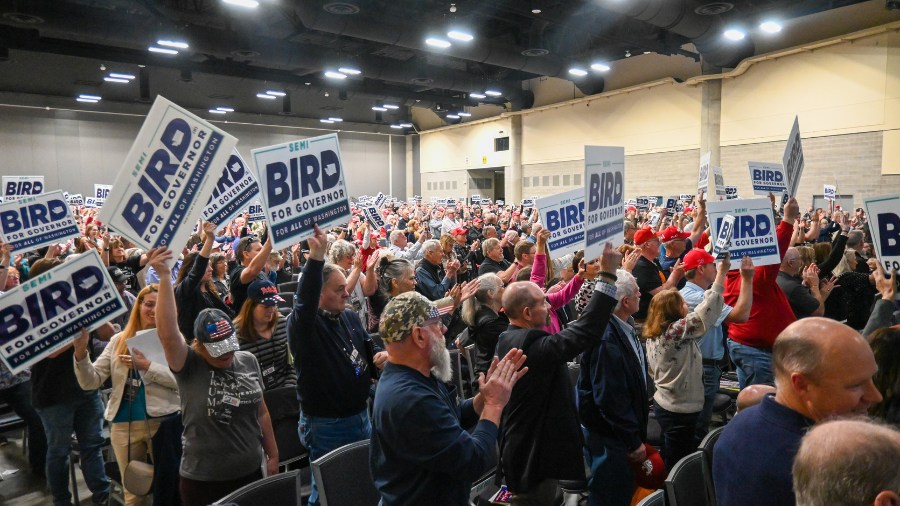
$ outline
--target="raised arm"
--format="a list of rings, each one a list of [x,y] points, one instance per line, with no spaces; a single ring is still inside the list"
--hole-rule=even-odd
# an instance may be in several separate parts
[[[184,366],[187,357],[188,347],[178,328],[175,296],[171,278],[171,270],[168,263],[173,257],[172,251],[166,248],[158,248],[148,251],[149,263],[158,273],[160,278],[157,305],[157,332],[170,369],[176,373],[180,372]]]
[[[267,263],[272,249],[272,242],[273,234],[269,232],[267,239],[259,253],[254,258],[247,267],[241,271],[240,278],[241,283],[245,284],[249,284],[252,280],[258,276]]]
[[[745,255],[741,261],[740,273],[741,277],[741,285],[737,301],[733,309],[726,318],[725,323],[741,323],[746,322],[749,318],[753,300],[753,278],[755,269],[751,258]]]
[[[697,244],[706,228],[707,224],[706,201],[701,191],[701,193],[698,199],[699,205],[698,217],[693,226],[691,235],[689,238],[694,246]]]

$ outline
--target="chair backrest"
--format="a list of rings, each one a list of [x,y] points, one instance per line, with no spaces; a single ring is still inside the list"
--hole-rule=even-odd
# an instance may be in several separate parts
[[[284,300],[277,303],[279,308],[286,307],[293,307],[294,292],[280,292],[278,295]]]
[[[285,465],[307,455],[308,451],[302,444],[297,430],[299,418],[299,404],[295,387],[289,386],[269,390],[264,393],[264,399],[268,408],[279,453],[280,464]]]
[[[702,469],[707,487],[707,497],[709,506],[716,506],[715,490],[712,471],[714,448],[725,427],[723,426],[710,431],[703,439],[699,445],[699,449],[703,455]]]
[[[278,286],[278,292],[288,292],[295,293],[297,288],[299,281],[292,281],[290,282],[280,283]]]
[[[338,448],[310,463],[316,481],[320,502],[324,506],[375,506],[379,504],[380,498],[371,476],[369,468],[369,440],[364,440]]]
[[[244,486],[219,500],[214,503],[216,505],[234,503],[244,506],[301,505],[298,483],[299,470],[295,470],[270,476]]]
[[[703,451],[697,451],[686,456],[676,463],[665,480],[665,484],[668,498],[669,506],[708,506],[707,485],[704,479],[703,466]]]
[[[666,498],[664,490],[656,490],[656,491],[645,497],[636,505],[639,506],[666,506]]]

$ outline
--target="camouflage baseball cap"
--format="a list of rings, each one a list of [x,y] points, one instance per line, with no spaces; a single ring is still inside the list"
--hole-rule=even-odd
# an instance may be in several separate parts
[[[412,331],[414,325],[422,325],[425,321],[441,317],[435,305],[425,297],[417,292],[412,291],[401,294],[391,300],[383,310],[379,326],[380,336],[385,343],[398,342],[406,338]]]

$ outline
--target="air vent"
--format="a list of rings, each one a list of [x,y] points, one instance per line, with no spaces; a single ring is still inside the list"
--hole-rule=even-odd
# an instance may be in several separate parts
[[[549,54],[549,50],[541,48],[530,48],[522,51],[521,50],[521,54],[528,57],[536,57],[543,56]]]
[[[417,77],[417,78],[410,79],[412,83],[418,85],[429,85],[434,83],[434,80],[430,78],[424,77]]]
[[[726,2],[714,2],[702,5],[695,8],[695,13],[699,15],[711,16],[718,15],[731,11],[734,7],[733,4]]]
[[[323,10],[331,14],[340,15],[354,15],[360,13],[360,8],[354,4],[346,2],[330,2],[323,5]]]
[[[256,51],[250,50],[233,50],[230,54],[237,58],[245,58],[247,59],[256,57],[260,55],[260,53]]]
[[[44,23],[44,19],[40,17],[28,14],[23,13],[11,12],[7,12],[2,14],[2,18],[16,23],[33,25],[40,24]]]

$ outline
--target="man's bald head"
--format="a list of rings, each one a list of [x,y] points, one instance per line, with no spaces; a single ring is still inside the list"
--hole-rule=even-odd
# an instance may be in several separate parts
[[[772,356],[778,400],[792,409],[815,421],[834,416],[865,414],[869,406],[881,401],[881,397],[871,379],[878,370],[871,349],[859,333],[844,324],[825,318],[804,318],[788,326],[777,338],[773,347]]]
[[[833,506],[878,505],[899,504],[900,496],[900,433],[890,428],[860,420],[842,420],[820,424],[807,433],[796,456],[792,473],[797,506],[811,506],[826,505]]]
[[[780,269],[790,274],[797,274],[802,266],[802,260],[800,252],[796,247],[791,247],[785,252]]]
[[[757,384],[747,386],[739,392],[736,400],[737,412],[739,412],[752,406],[759,404],[766,395],[775,394],[777,390],[773,386],[765,384]]]
[[[505,288],[502,298],[502,303],[504,311],[508,318],[513,319],[521,318],[524,309],[533,305],[543,299],[543,293],[535,283],[528,281],[513,282]]]

